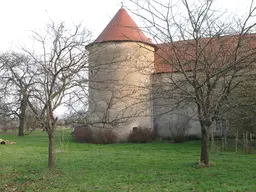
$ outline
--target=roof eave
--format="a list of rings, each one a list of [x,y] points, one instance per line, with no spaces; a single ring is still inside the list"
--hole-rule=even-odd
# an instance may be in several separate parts
[[[95,42],[95,41],[85,46],[85,48],[87,48],[92,45],[96,44],[109,43],[113,42],[114,43],[119,43],[128,42],[141,43],[151,46],[155,48],[157,48],[157,45],[153,43],[149,42],[142,41],[138,40],[105,40],[107,41]]]

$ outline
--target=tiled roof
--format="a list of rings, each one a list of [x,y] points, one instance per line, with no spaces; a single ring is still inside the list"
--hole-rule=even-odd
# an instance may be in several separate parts
[[[156,44],[157,50],[155,53],[155,73],[180,71],[179,62],[186,71],[193,70],[195,65],[196,58],[199,62],[199,65],[201,61],[201,67],[207,63],[208,66],[213,67],[219,66],[229,62],[234,59],[235,55],[240,57],[239,59],[241,60],[249,57],[252,53],[255,59],[256,57],[256,34],[246,34],[241,37],[239,42],[239,35],[217,37],[213,38],[203,38],[198,41],[193,40],[179,41],[171,43]],[[240,43],[240,49],[236,50],[238,43]],[[200,50],[196,49],[200,47]],[[236,54],[235,51],[239,51]]]
[[[121,8],[116,14],[106,27],[98,37],[95,41],[95,43],[105,42],[112,41],[128,41],[143,42],[148,44],[152,44],[152,42],[145,36],[141,30],[129,15],[125,9]]]

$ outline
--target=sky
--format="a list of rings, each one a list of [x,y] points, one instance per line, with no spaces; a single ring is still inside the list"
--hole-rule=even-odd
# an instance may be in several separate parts
[[[83,23],[92,33],[95,39],[105,27],[121,6],[122,1],[125,7],[130,7],[132,6],[129,0],[1,0],[0,9],[0,22],[1,26],[0,37],[0,51],[16,50],[25,45],[29,48],[31,41],[31,35],[33,30],[40,31],[38,30],[43,29],[50,19],[57,22],[62,21],[66,23],[73,24]],[[244,12],[248,10],[251,0],[216,0],[216,8],[226,10],[233,13],[243,14]],[[133,16],[132,16],[136,23],[139,19]]]

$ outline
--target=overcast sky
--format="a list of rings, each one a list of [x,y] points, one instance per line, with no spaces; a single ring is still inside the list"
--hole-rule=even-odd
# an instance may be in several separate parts
[[[29,37],[31,34],[31,30],[38,30],[43,28],[50,18],[55,21],[64,21],[67,23],[77,23],[81,22],[91,30],[95,38],[97,37],[121,6],[121,2],[124,2],[124,5],[128,7],[130,6],[129,0],[2,0],[0,6],[0,21],[1,25],[0,40],[0,51],[6,51],[12,49],[16,49],[20,46],[25,44],[29,48]],[[226,9],[231,12],[241,14],[246,11],[250,4],[251,0],[216,0],[217,8]],[[136,22],[136,18],[133,15],[133,17]]]

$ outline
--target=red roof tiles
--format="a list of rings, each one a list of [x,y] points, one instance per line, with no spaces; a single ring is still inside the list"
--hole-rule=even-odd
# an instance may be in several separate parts
[[[155,54],[155,73],[168,72],[181,71],[181,65],[185,71],[189,71],[193,70],[195,66],[196,59],[200,66],[196,68],[202,68],[206,63],[208,67],[214,67],[223,65],[233,61],[235,56],[238,56],[240,61],[244,61],[249,58],[255,58],[256,54],[256,34],[246,34],[239,39],[239,35],[217,37],[213,38],[203,38],[199,40],[197,46],[195,40],[191,40],[179,41],[171,43],[165,43],[156,45],[157,48]],[[238,46],[240,42],[238,51],[236,49]]]
[[[111,41],[128,41],[143,42],[148,44],[152,44],[152,43],[143,33],[124,8],[121,8],[116,14],[106,27],[94,42],[98,42],[96,43]]]

